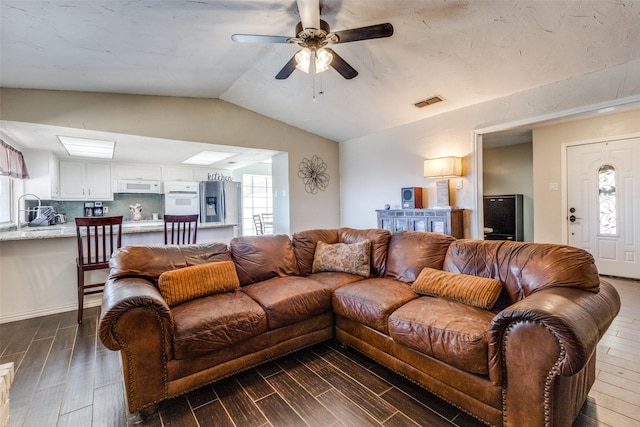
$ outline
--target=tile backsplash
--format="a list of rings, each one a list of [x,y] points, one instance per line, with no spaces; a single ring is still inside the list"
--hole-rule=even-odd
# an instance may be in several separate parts
[[[108,208],[108,212],[103,216],[117,216],[122,215],[125,221],[132,220],[132,215],[129,209],[129,205],[141,204],[142,210],[143,220],[152,220],[152,213],[159,213],[159,218],[163,218],[164,206],[164,194],[121,194],[115,193],[113,201],[103,201],[103,207]],[[67,222],[73,222],[75,218],[84,216],[84,201],[73,201],[41,200],[42,206],[52,206],[56,213],[65,214]],[[38,203],[36,200],[25,200],[26,207],[30,208],[37,207]]]

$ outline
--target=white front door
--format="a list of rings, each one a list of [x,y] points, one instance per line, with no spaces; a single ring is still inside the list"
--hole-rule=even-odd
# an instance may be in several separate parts
[[[567,147],[567,160],[568,244],[588,250],[594,257],[600,274],[640,279],[640,138],[634,138],[586,144]]]

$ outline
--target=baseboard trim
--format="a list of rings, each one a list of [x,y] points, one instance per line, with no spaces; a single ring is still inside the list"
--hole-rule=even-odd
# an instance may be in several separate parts
[[[76,311],[78,307],[77,303],[73,303],[54,307],[48,307],[43,309],[27,311],[6,315],[0,315],[0,324],[23,320],[44,316],[62,313],[72,311]],[[101,305],[102,299],[101,297],[99,298],[88,298],[85,300],[84,309]]]

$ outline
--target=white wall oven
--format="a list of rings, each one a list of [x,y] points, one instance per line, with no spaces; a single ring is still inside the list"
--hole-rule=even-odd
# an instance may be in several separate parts
[[[175,182],[164,182],[165,204],[165,214],[174,215],[186,215],[199,214],[199,182],[191,182],[177,181]]]

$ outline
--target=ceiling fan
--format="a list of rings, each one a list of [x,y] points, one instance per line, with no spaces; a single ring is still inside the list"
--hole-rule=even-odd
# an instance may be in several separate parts
[[[297,43],[301,48],[285,65],[275,77],[280,80],[288,78],[296,68],[305,72],[317,73],[327,70],[330,66],[346,79],[352,79],[359,73],[332,49],[325,46],[329,44],[334,44],[389,37],[393,34],[393,26],[389,23],[374,25],[335,32],[331,32],[328,23],[320,19],[320,0],[297,0],[301,21],[296,26],[294,37],[265,35],[237,34],[232,35],[232,41],[247,43]]]

